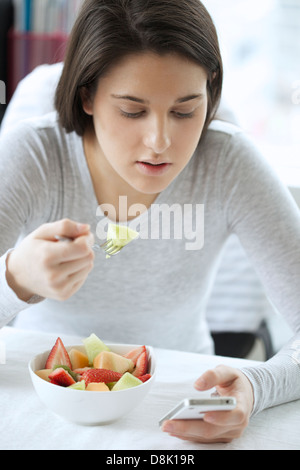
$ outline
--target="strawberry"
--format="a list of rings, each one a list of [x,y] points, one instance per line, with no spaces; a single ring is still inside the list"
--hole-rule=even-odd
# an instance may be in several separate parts
[[[71,370],[68,366],[62,365],[58,365],[53,368],[53,371],[57,369],[58,368],[62,368],[67,371],[70,375],[75,381],[76,382],[77,382],[79,377],[78,374]]]
[[[103,383],[115,382],[119,380],[122,376],[122,374],[108,369],[91,369],[84,372],[81,377],[85,382],[87,387],[89,383],[95,382],[93,383],[105,382]]]
[[[141,376],[136,377],[143,382],[145,382],[151,378],[151,374],[145,374]]]
[[[142,376],[143,375],[147,373],[148,367],[148,361],[147,354],[146,350],[140,354],[137,360],[135,369],[134,370],[132,374],[136,377]]]
[[[71,369],[72,369],[72,365],[68,354],[61,339],[57,338],[56,342],[51,351],[48,357],[45,365],[45,369],[53,369],[55,366],[59,365],[63,365],[67,366]]]
[[[50,373],[48,377],[51,383],[57,385],[64,386],[62,387],[67,387],[76,383],[72,376],[65,369],[61,367],[62,368],[57,368],[52,372]]]
[[[126,354],[123,356],[125,357],[132,360],[134,364],[135,365],[139,356],[143,353],[146,352],[146,347],[144,346],[140,346],[130,351]]]
[[[74,369],[73,372],[78,375],[82,376],[84,372],[88,371],[86,370],[90,370],[93,368],[89,367],[86,367],[82,368]]]

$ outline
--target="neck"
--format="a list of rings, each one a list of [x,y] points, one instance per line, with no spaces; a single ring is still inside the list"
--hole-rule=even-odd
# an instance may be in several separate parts
[[[123,222],[131,220],[148,210],[159,194],[145,194],[138,191],[131,186],[122,178],[114,170],[104,156],[101,149],[92,134],[86,134],[83,138],[83,142],[85,155],[92,181],[94,190],[97,200],[103,211],[110,219],[119,222]]]

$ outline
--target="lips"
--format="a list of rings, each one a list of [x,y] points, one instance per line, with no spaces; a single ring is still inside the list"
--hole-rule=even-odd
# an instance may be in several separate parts
[[[137,164],[138,167],[141,172],[148,175],[159,175],[164,173],[168,170],[171,165],[170,163],[164,162],[144,161],[138,161]]]
[[[140,161],[142,162],[137,162],[140,163],[148,164],[152,166],[157,166],[167,164],[167,162],[163,162],[151,161]]]

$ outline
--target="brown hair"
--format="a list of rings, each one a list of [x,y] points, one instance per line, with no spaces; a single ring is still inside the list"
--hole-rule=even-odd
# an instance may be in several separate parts
[[[217,34],[212,19],[200,0],[86,0],[81,9],[70,36],[63,71],[56,91],[55,106],[58,112],[61,125],[69,132],[76,131],[81,137],[87,128],[92,125],[92,117],[84,112],[82,104],[82,91],[88,92],[91,98],[95,92],[100,78],[125,55],[149,51],[161,54],[178,53],[202,66],[208,72],[208,110],[204,131],[213,118],[219,103],[222,87],[223,69]]]

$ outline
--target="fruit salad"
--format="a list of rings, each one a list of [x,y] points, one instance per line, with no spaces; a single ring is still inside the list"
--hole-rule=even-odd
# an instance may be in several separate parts
[[[151,378],[151,374],[148,373],[148,359],[146,347],[142,346],[135,348],[124,355],[117,354],[110,350],[108,346],[99,338],[94,334],[92,334],[83,340],[84,352],[76,348],[72,348],[68,353],[60,337],[57,339],[45,363],[44,369],[35,372],[39,377],[53,384],[60,386],[77,390],[96,391],[117,391],[122,390],[140,385]]]

